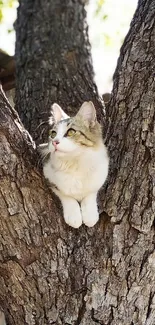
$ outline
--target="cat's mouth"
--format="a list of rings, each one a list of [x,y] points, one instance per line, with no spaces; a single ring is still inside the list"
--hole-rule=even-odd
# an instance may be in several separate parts
[[[58,148],[54,148],[54,154],[59,155],[60,154],[61,155],[62,154],[63,155],[68,153],[66,152],[65,151]]]
[[[59,153],[63,152],[63,151],[56,147],[54,149],[54,153],[58,153],[61,152]]]
[[[52,146],[54,147],[54,153],[64,153],[64,151],[57,147],[59,146],[57,145]]]
[[[58,151],[57,147],[56,149],[55,147],[54,152]]]
[[[58,147],[56,146],[58,145],[53,145],[54,152],[55,152],[59,151]]]

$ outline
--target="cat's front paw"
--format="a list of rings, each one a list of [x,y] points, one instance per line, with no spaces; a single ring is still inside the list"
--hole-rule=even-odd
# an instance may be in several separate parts
[[[97,222],[99,219],[99,215],[97,205],[95,200],[90,197],[86,198],[81,202],[82,219],[84,224],[89,227],[93,227]]]
[[[83,222],[86,226],[91,227],[92,227],[97,223],[99,219],[99,215],[98,212],[94,213],[93,212],[92,210],[91,213],[91,214],[88,212],[85,211],[81,213],[83,213]]]
[[[65,222],[70,226],[74,228],[79,228],[82,224],[82,218],[79,214],[78,216],[73,213],[70,215],[64,215]]]
[[[82,217],[80,209],[80,207],[77,201],[73,199],[68,199],[64,202],[63,200],[64,217],[66,223],[70,226],[74,228],[79,228],[82,224]]]

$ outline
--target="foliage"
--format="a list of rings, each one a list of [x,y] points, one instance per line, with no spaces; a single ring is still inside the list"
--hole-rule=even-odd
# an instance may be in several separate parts
[[[104,46],[108,46],[117,47],[119,48],[128,30],[130,22],[137,4],[137,0],[128,2],[128,0],[98,0],[95,2],[94,11],[94,21],[95,19],[98,24],[98,28],[100,31],[100,36],[102,33],[102,41],[104,45]],[[101,43],[101,39],[100,37],[100,41]]]
[[[102,10],[103,6],[105,2],[105,0],[98,0],[96,3],[96,8],[95,13],[96,15],[100,14],[100,13]]]
[[[13,8],[15,3],[17,3],[17,1],[15,0],[0,0],[0,24],[3,20],[4,16],[4,10],[9,8]]]

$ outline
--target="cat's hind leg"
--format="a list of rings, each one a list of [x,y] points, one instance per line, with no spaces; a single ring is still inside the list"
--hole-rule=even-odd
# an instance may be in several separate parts
[[[89,227],[93,227],[97,222],[99,219],[99,215],[97,205],[96,196],[97,198],[97,193],[91,193],[83,199],[81,203],[81,207],[82,219],[84,224]]]

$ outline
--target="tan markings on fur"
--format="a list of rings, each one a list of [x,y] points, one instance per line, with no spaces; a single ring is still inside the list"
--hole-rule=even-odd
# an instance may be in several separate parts
[[[73,121],[69,124],[68,129],[71,128],[75,129],[77,131],[72,137],[73,140],[89,147],[96,147],[102,140],[102,131],[101,126],[97,121],[93,127],[85,122],[83,120],[80,116],[76,116],[71,120]]]

